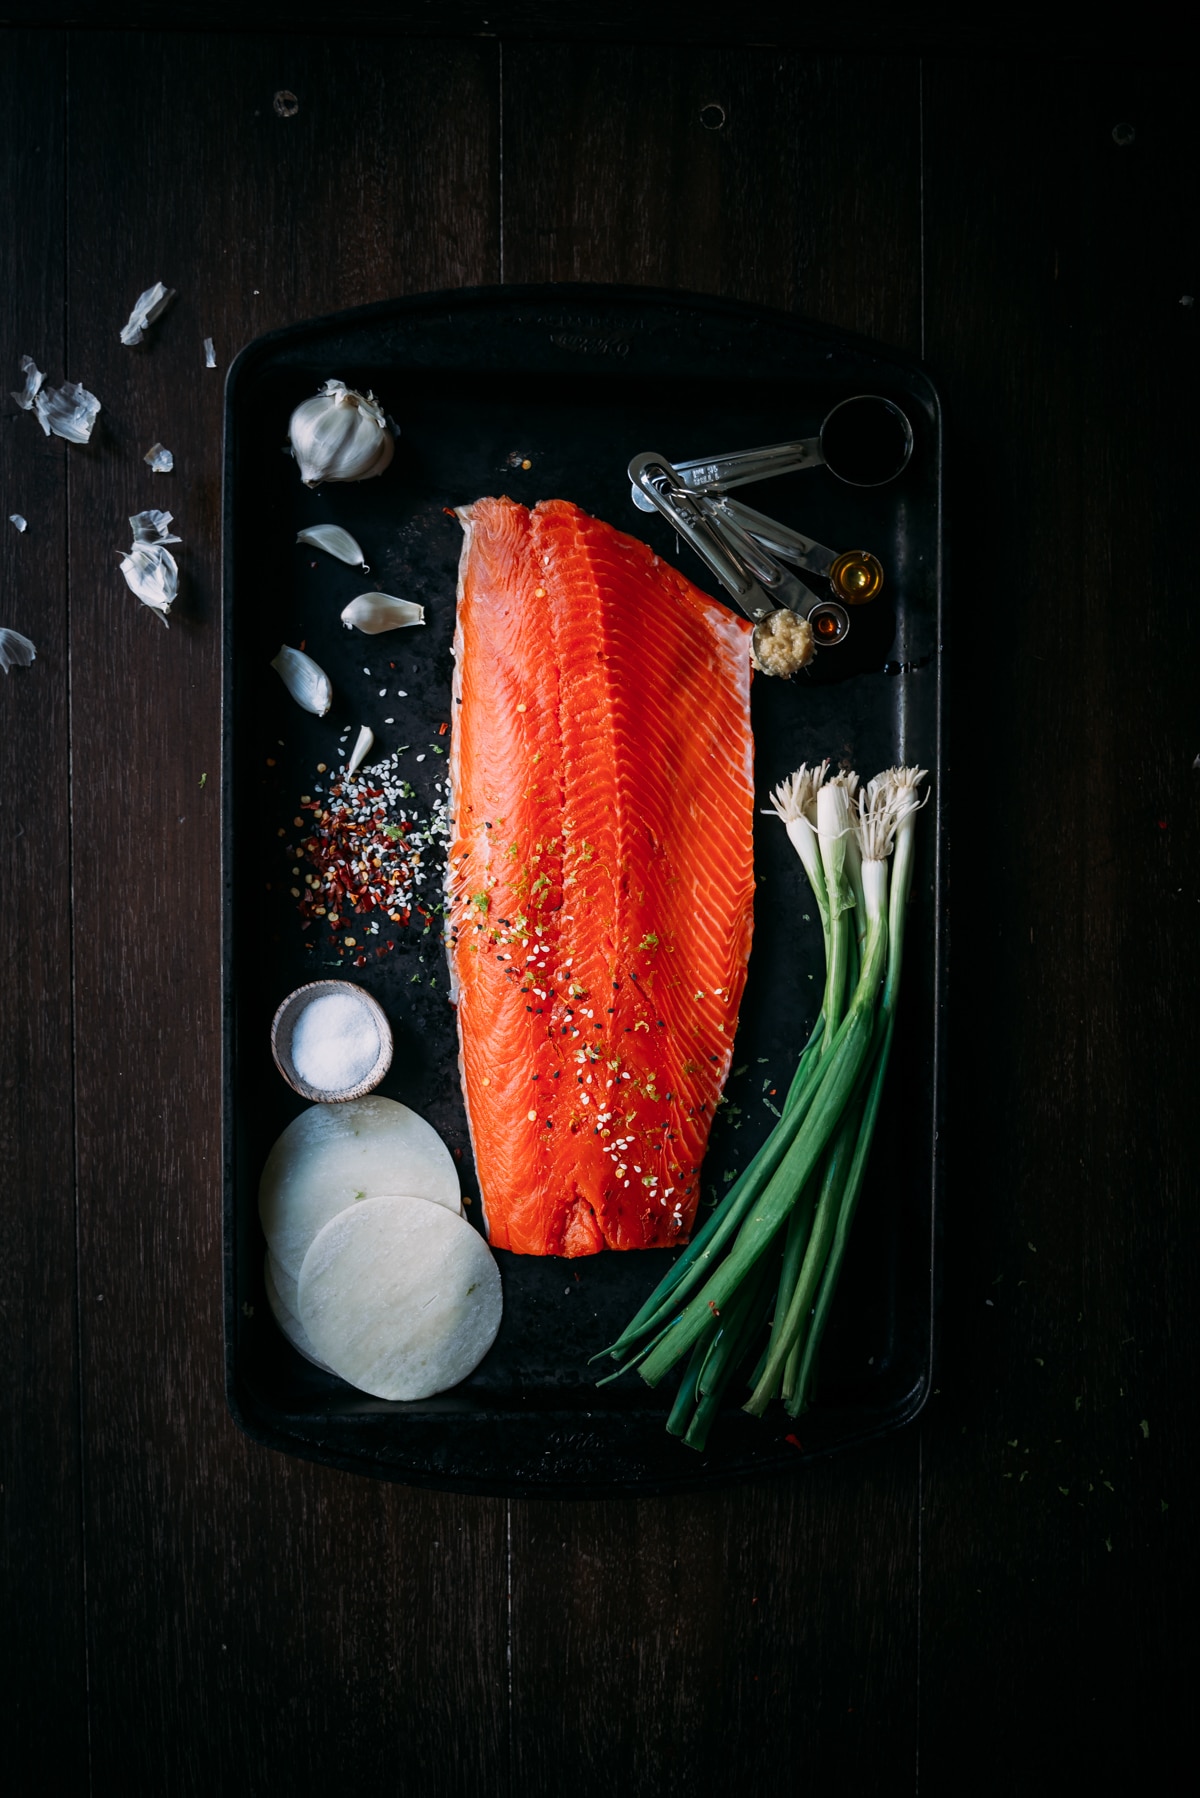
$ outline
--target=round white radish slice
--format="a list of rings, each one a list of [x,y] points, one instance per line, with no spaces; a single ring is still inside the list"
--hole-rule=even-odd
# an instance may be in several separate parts
[[[334,1371],[317,1357],[297,1314],[297,1293],[296,1282],[289,1279],[268,1251],[264,1266],[266,1295],[271,1312],[283,1335],[300,1354],[316,1366],[327,1372]]]
[[[377,1397],[398,1401],[424,1398],[454,1386],[469,1374],[491,1347],[501,1322],[502,1300],[499,1270],[487,1244],[472,1226],[453,1212],[417,1199],[381,1196],[354,1204],[323,1227],[305,1255],[298,1284],[299,1317],[315,1352],[349,1383]]]
[[[280,1135],[269,1154],[259,1189],[260,1216],[269,1246],[280,1268],[295,1280],[311,1241],[325,1224],[356,1200],[400,1192],[411,1193],[457,1212],[460,1208],[460,1186],[453,1158],[435,1130],[422,1117],[396,1101],[374,1095],[352,1102],[314,1105],[297,1117]]]

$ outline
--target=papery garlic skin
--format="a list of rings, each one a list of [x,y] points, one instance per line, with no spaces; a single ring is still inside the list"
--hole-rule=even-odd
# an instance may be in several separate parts
[[[147,327],[159,318],[176,294],[176,290],[169,289],[160,280],[140,295],[133,308],[126,324],[120,331],[120,341],[129,348],[142,342]]]
[[[129,521],[134,539],[133,548],[121,559],[120,568],[130,590],[145,604],[160,615],[166,625],[170,608],[178,594],[179,568],[165,545],[182,542],[179,536],[170,532],[172,513],[156,509],[148,509],[130,517]]]
[[[46,436],[56,435],[69,442],[84,444],[90,440],[96,417],[102,408],[98,398],[77,382],[65,382],[60,389],[48,389],[40,385],[32,397],[32,408]]]
[[[343,527],[333,524],[325,524],[303,528],[297,535],[296,541],[318,548],[351,566],[368,567],[364,555],[356,540]]]
[[[13,524],[19,533],[24,533],[27,529],[27,521],[24,516],[18,513],[9,514],[9,522]]]
[[[11,395],[21,409],[28,411],[32,410],[35,398],[44,383],[44,374],[37,367],[32,357],[23,354],[20,364],[21,370],[25,378],[24,388],[20,391],[13,390]]]
[[[179,567],[168,550],[160,543],[135,543],[131,550],[121,558],[120,569],[130,589],[142,602],[161,616],[165,625],[172,605],[178,594]]]
[[[362,765],[374,742],[374,732],[364,724],[360,730],[346,768],[347,777],[353,776]]]
[[[393,460],[394,442],[383,412],[370,393],[364,396],[337,380],[328,380],[316,397],[301,403],[293,412],[289,425],[289,440],[304,483],[312,488],[324,481],[359,481],[381,475]]]
[[[348,604],[341,613],[341,619],[346,628],[356,628],[366,634],[378,634],[391,630],[425,624],[424,607],[418,604],[381,593],[372,592],[360,595]]]
[[[130,517],[129,521],[136,544],[160,544],[181,543],[182,539],[168,530],[174,516],[170,512],[157,509],[148,509]]]
[[[279,674],[293,699],[306,710],[317,716],[327,715],[332,703],[332,685],[328,676],[313,659],[300,650],[283,645],[271,665]]]
[[[10,627],[0,627],[0,668],[7,674],[11,667],[29,667],[36,658],[35,647],[31,640]]]
[[[156,442],[144,456],[143,460],[154,473],[167,473],[172,472],[174,465],[173,453],[166,449],[160,442]]]

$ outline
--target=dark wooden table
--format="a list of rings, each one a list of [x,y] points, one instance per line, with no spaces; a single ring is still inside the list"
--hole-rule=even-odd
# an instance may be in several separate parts
[[[22,352],[102,396],[102,424],[87,449],[48,439],[6,398],[0,411],[0,511],[28,517],[25,536],[0,522],[0,620],[35,639],[37,664],[0,681],[2,963],[0,1313],[9,1399],[2,1454],[6,1740],[36,1756],[38,1790],[69,1793],[859,1793],[1166,1790],[1195,1719],[1184,1645],[1194,1633],[1200,708],[1197,704],[1195,143],[1174,54],[898,35],[894,24],[807,38],[782,9],[660,15],[612,5],[574,40],[562,8],[376,10],[378,34],[246,33],[231,9],[218,30],[130,30],[15,26],[0,33],[0,152],[5,176],[0,361],[13,388]],[[239,1435],[223,1399],[220,1225],[219,702],[220,374],[204,370],[272,326],[395,294],[500,280],[641,282],[736,296],[872,335],[926,358],[949,403],[953,533],[950,739],[952,1023],[938,1387],[919,1424],[882,1445],[775,1481],[670,1500],[533,1503],[422,1493],[276,1456]],[[185,597],[168,632],[129,596],[115,568],[130,512],[169,504],[184,540]],[[142,353],[117,342],[132,297],[160,276],[180,294]],[[177,457],[172,481],[151,482],[140,457],[159,436]]]

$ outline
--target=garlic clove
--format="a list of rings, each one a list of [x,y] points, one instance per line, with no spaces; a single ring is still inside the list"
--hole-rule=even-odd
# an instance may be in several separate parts
[[[360,729],[352,752],[347,765],[346,772],[348,777],[353,776],[363,763],[374,743],[374,734],[370,728],[364,725]]]
[[[395,444],[382,409],[370,393],[364,396],[337,380],[328,380],[315,397],[301,403],[292,414],[289,424],[289,440],[304,483],[312,488],[324,481],[357,481],[379,476],[391,464]]]
[[[10,627],[0,627],[0,668],[7,674],[11,667],[26,667],[31,665],[36,656],[35,647],[31,640]]]
[[[328,676],[314,660],[301,651],[284,645],[270,664],[279,674],[292,698],[306,710],[318,716],[327,715],[332,702],[332,686]]]
[[[323,524],[305,528],[298,533],[296,541],[316,547],[349,565],[367,567],[364,555],[356,540],[342,527],[332,524]]]
[[[424,624],[424,607],[415,603],[381,593],[373,592],[359,595],[342,610],[341,619],[346,628],[356,628],[366,634],[378,634],[390,630]]]

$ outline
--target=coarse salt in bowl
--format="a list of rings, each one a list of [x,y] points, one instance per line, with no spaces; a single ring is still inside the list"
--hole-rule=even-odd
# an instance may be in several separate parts
[[[340,1103],[364,1097],[380,1084],[392,1062],[393,1040],[388,1020],[376,1000],[360,987],[349,981],[329,980],[309,983],[288,995],[278,1007],[271,1026],[271,1047],[276,1066],[285,1080],[303,1098],[316,1103]]]

